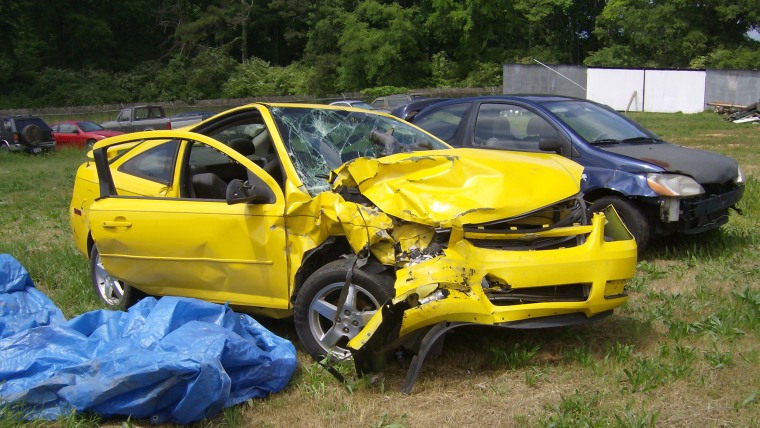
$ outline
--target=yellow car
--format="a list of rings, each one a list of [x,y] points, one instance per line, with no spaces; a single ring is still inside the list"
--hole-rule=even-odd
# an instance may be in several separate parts
[[[626,301],[625,282],[635,274],[636,244],[613,210],[589,219],[579,191],[582,167],[557,155],[451,148],[421,129],[383,113],[321,105],[253,104],[224,112],[185,131],[155,131],[126,134],[97,142],[88,161],[78,169],[70,210],[71,224],[78,248],[89,257],[94,290],[109,305],[127,307],[142,295],[180,295],[228,304],[236,308],[272,317],[293,316],[299,338],[307,351],[317,358],[382,353],[438,325],[480,324],[528,328],[576,324],[599,319]]]

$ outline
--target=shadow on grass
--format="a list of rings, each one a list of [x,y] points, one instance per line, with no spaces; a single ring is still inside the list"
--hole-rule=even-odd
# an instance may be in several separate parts
[[[577,364],[577,355],[582,355],[590,361],[601,361],[612,352],[622,347],[635,348],[643,347],[658,337],[651,324],[628,317],[614,315],[609,318],[589,325],[533,330],[521,330],[484,326],[464,326],[453,330],[446,335],[440,354],[428,356],[420,372],[419,381],[433,377],[459,381],[474,373],[483,372],[516,370],[536,366]],[[385,378],[393,383],[402,383],[411,359],[407,356],[403,361],[397,364],[391,373],[384,371],[389,377],[401,376],[400,380]]]
[[[649,261],[654,260],[682,260],[692,258],[707,260],[718,260],[728,258],[760,244],[760,235],[757,231],[735,228],[729,225],[716,230],[712,230],[693,235],[687,235],[679,234],[671,236],[658,238],[652,241],[640,259]]]

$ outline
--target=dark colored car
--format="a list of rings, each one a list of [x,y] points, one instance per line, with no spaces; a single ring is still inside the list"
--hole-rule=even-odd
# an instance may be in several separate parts
[[[119,131],[107,130],[98,124],[90,121],[65,121],[51,125],[53,132],[54,138],[58,147],[70,146],[91,148],[94,143],[108,137],[124,134]]]
[[[16,115],[14,116],[0,116],[0,150],[17,151],[23,151],[27,153],[34,154],[51,150],[55,148],[55,142],[52,129],[39,117],[28,115]]]
[[[413,101],[399,105],[389,113],[404,120],[411,121],[417,113],[431,105],[439,102],[448,100],[450,98],[425,98],[421,99],[417,99]]]
[[[374,107],[363,101],[359,100],[339,100],[335,101],[329,103],[329,105],[348,107],[361,108],[373,111]]]
[[[203,120],[207,119],[217,114],[217,112],[209,111],[189,111],[187,112],[179,113],[172,116],[172,119],[185,119],[190,118],[199,117]]]
[[[587,100],[567,97],[530,95],[477,97],[455,99],[435,104],[420,111],[411,121],[454,146],[533,152],[556,152],[585,166],[581,187],[592,211],[597,211],[610,204],[614,206],[639,244],[639,250],[643,251],[652,236],[677,233],[692,234],[717,228],[729,221],[729,209],[735,209],[744,192],[744,175],[735,160],[716,153],[673,145],[664,141],[652,132],[607,106]]]
[[[414,94],[395,94],[379,97],[373,100],[371,104],[374,109],[390,112],[391,111],[400,105],[416,100],[425,98],[422,94],[412,93]]]

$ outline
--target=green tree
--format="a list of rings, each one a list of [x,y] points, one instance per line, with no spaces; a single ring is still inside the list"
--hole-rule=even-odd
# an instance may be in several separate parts
[[[222,88],[222,97],[238,98],[272,96],[303,94],[307,77],[307,70],[296,62],[286,67],[272,66],[266,61],[258,58],[252,58],[239,65]]]
[[[344,90],[338,84],[338,69],[340,53],[339,42],[340,38],[352,9],[349,0],[322,0],[314,9],[311,16],[312,23],[309,30],[303,55],[302,63],[312,70],[307,83],[310,93],[318,95],[332,94]]]
[[[760,14],[756,1],[742,0],[729,3],[721,0],[709,0],[698,2],[682,0],[609,0],[597,18],[594,34],[598,37],[601,47],[586,58],[585,63],[589,65],[671,67],[688,67],[693,61],[709,55],[713,50],[734,50],[749,43],[746,36],[748,30],[758,27]]]
[[[420,40],[424,40],[424,34],[418,21],[419,9],[415,6],[405,8],[396,3],[383,4],[376,0],[366,0],[359,4],[355,11],[346,15],[346,21],[338,42],[340,53],[338,71],[339,88],[345,90],[353,90],[375,86],[413,86],[422,82],[430,74],[428,59],[424,52],[419,48]]]

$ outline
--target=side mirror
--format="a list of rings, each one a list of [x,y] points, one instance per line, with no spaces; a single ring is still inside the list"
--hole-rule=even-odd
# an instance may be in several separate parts
[[[74,134],[79,134],[79,130],[75,129],[71,132]]]
[[[563,145],[561,141],[556,137],[552,137],[550,138],[542,138],[539,142],[539,150],[548,152],[552,152],[558,154],[562,154]]]
[[[274,203],[275,199],[274,194],[268,186],[259,180],[258,183],[250,184],[249,181],[243,181],[239,179],[234,179],[229,182],[226,191],[226,202],[230,205],[241,203],[254,203],[269,204]]]

